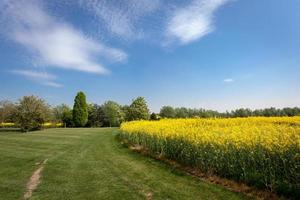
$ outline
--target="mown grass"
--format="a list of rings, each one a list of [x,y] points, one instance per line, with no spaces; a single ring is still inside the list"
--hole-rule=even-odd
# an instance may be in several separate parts
[[[6,200],[15,199],[22,199],[25,191],[26,183],[32,174],[38,167],[36,164],[48,159],[43,171],[40,184],[33,194],[32,199],[40,199],[44,200],[51,199],[87,199],[91,200],[96,199],[186,199],[247,199],[244,195],[231,192],[221,187],[203,182],[154,159],[132,152],[123,146],[115,139],[118,129],[106,128],[108,129],[51,129],[24,134],[16,132],[0,132],[0,199]]]

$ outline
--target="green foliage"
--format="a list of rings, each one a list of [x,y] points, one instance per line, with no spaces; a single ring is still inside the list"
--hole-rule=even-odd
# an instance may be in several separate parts
[[[150,119],[151,120],[158,120],[159,119],[158,115],[153,112],[152,114],[151,112]]]
[[[129,116],[127,117],[130,121],[133,120],[145,120],[149,119],[150,115],[149,114],[149,110],[147,104],[147,103],[144,97],[136,97],[138,98],[134,99],[129,107]]]
[[[63,123],[65,127],[73,127],[74,125],[73,120],[73,116],[72,111],[67,105],[63,104],[62,105],[61,118],[61,122]]]
[[[59,122],[63,123],[63,114],[66,110],[70,110],[70,109],[66,104],[63,104],[59,105],[53,108],[52,111],[52,121],[57,122],[55,123]]]
[[[248,108],[241,108],[228,112],[228,111],[224,113],[212,110],[206,110],[201,108],[199,109],[194,109],[182,107],[180,108],[174,108],[170,106],[163,106],[160,111],[160,116],[164,118],[192,118],[196,117],[205,118],[211,118],[218,117],[223,118],[240,117],[261,116],[269,117],[276,116],[299,116],[300,114],[300,108],[296,107],[292,108],[289,108],[277,109],[273,107],[269,108],[252,110]]]
[[[80,91],[81,92],[78,92],[76,96],[74,101],[73,112],[73,120],[74,126],[79,127],[84,127],[86,124],[88,120],[88,106],[86,102],[86,97],[84,93]]]
[[[102,106],[103,111],[104,115],[104,125],[107,126],[112,127],[116,127],[120,125],[124,119],[124,113],[121,108],[121,106],[117,103],[113,101],[106,101]]]
[[[130,107],[131,106],[125,105],[121,107],[122,110],[124,114],[124,121],[130,121],[131,120]]]
[[[189,110],[186,108],[183,107],[179,108],[175,108],[175,114],[176,118],[185,118],[189,117]]]
[[[49,105],[45,103],[45,101],[35,96],[24,96],[23,98],[19,100],[19,104],[18,102],[16,109],[15,118],[16,123],[20,126],[21,130],[22,131],[27,132],[28,131],[42,129],[42,125],[49,119],[50,119],[50,109]]]
[[[160,116],[164,118],[174,118],[176,117],[176,113],[174,108],[170,106],[163,106],[160,111]]]
[[[236,110],[232,112],[232,116],[235,117],[245,117],[252,116],[252,111],[249,109],[239,108],[241,109],[236,109]]]
[[[88,121],[86,125],[88,127],[99,127],[103,126],[104,122],[104,113],[102,107],[96,104],[89,104],[88,107]]]
[[[16,110],[16,106],[13,102],[9,101],[0,101],[0,123],[3,122],[14,122],[14,117]]]

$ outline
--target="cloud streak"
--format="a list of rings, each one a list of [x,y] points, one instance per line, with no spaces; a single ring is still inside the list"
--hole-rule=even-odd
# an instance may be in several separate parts
[[[107,46],[99,42],[87,37],[81,32],[77,30],[69,24],[58,20],[54,17],[47,13],[39,1],[30,0],[30,1],[21,0],[16,2],[12,0],[7,0],[0,4],[0,8],[6,8],[1,17],[7,17],[6,27],[9,33],[9,37],[15,42],[24,46],[28,50],[29,50],[33,58],[42,66],[48,66],[80,71],[99,74],[104,74],[109,72],[102,64],[100,64],[99,57],[103,60],[107,59],[116,62],[126,60],[127,54],[121,50]]]
[[[224,79],[223,82],[227,83],[231,83],[235,81],[234,80],[230,78],[226,78],[228,79]]]
[[[197,40],[210,33],[214,30],[214,24],[213,24],[215,12],[221,7],[231,0],[193,0],[191,4],[187,5],[186,7],[180,8],[175,9],[169,20],[167,24],[166,32],[166,36],[173,40],[178,40],[182,44],[186,44]]]
[[[46,72],[35,71],[29,70],[12,70],[11,73],[23,76],[28,79],[39,83],[43,85],[54,87],[62,87],[62,85],[55,82],[54,82],[57,78],[55,75],[49,74]]]

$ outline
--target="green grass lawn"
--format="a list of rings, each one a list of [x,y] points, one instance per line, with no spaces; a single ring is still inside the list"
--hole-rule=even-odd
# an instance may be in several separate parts
[[[119,129],[91,129],[51,129],[24,134],[16,132],[0,132],[0,199],[7,200],[14,199],[22,199],[23,195],[26,190],[26,184],[31,175],[38,167],[37,163],[41,162],[46,159],[48,159],[43,171],[40,184],[33,194],[32,199],[38,199],[42,200],[53,199],[59,200],[66,199],[90,200],[97,199],[113,199],[117,200],[126,199],[130,200],[139,199],[193,199],[191,200],[200,199],[247,199],[245,196],[231,192],[221,187],[206,183],[184,173],[154,159],[132,152],[123,146],[114,138]]]

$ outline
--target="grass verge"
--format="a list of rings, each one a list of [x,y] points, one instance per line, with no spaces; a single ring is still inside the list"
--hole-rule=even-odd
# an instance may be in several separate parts
[[[15,199],[22,199],[26,189],[26,184],[41,162],[48,159],[44,167],[41,177],[40,183],[30,199],[40,199],[44,200],[51,199],[70,199],[74,200],[78,199],[87,199],[91,200],[96,199],[168,199],[225,199],[249,199],[245,196],[228,190],[220,186],[204,182],[164,163],[131,151],[116,141],[115,136],[118,132],[118,129],[109,128],[103,129],[49,129],[25,134],[12,132],[0,132],[0,199],[6,200]]]

